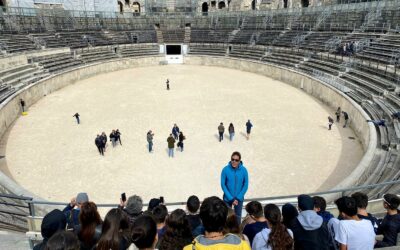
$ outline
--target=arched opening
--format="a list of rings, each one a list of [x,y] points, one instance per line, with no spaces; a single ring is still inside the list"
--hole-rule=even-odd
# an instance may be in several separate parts
[[[208,12],[208,3],[206,2],[205,1],[202,5],[202,12],[206,12],[204,13]]]
[[[218,3],[218,9],[222,9],[226,7],[225,2],[222,1]]]
[[[302,0],[301,3],[302,3],[302,7],[308,7],[309,5],[309,0]]]
[[[133,12],[138,13],[140,13],[140,4],[138,2],[134,2],[132,5],[131,10],[132,8]]]
[[[254,0],[251,2],[251,9],[254,10],[256,9],[256,1]]]
[[[5,6],[5,0],[0,0],[0,6]]]
[[[129,4],[129,0],[125,0],[125,5],[129,6],[130,2]]]
[[[282,7],[287,8],[288,6],[288,0],[283,0],[283,4],[284,6]]]
[[[118,2],[119,8],[119,12],[122,13],[123,13],[124,7],[123,8],[123,3],[119,1]]]

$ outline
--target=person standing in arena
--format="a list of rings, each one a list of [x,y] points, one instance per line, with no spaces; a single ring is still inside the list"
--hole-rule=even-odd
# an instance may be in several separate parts
[[[178,142],[177,146],[179,149],[179,147],[181,148],[181,152],[183,152],[184,147],[184,143],[183,142],[186,138],[183,134],[183,132],[181,131],[178,137]]]
[[[218,125],[219,138],[220,143],[223,139],[224,130],[225,130],[223,123],[221,122],[219,126]]]
[[[340,122],[341,108],[342,107],[338,107],[337,111],[335,112],[336,118],[336,122]]]
[[[98,149],[99,153],[104,156],[104,154],[102,139],[100,135],[97,135],[96,139],[95,140],[95,144]]]
[[[234,127],[232,123],[231,122],[228,128],[229,135],[230,137],[230,141],[232,141],[235,133]]]
[[[332,124],[333,126],[334,121],[332,117],[328,116],[328,125],[329,129],[327,130],[331,130]]]
[[[22,112],[25,112],[25,101],[22,99],[20,99],[20,103],[22,110]]]
[[[180,131],[179,126],[178,128],[177,124],[174,124],[173,128],[172,129],[172,133],[175,140],[178,140],[178,138]]]
[[[77,113],[74,115],[72,116],[75,117],[78,125],[80,124],[80,118],[78,117],[80,117],[79,113]]]
[[[168,156],[170,157],[174,157],[174,152],[175,140],[172,135],[171,133],[170,135],[167,139],[168,147]]]
[[[120,129],[116,129],[116,133],[115,131],[116,135],[116,141],[120,141],[119,142],[122,147],[121,137],[121,134],[119,130]]]
[[[167,90],[170,90],[169,79],[167,79],[166,84]]]
[[[153,150],[153,140],[154,134],[150,129],[147,134],[147,139],[149,152],[150,154]]]
[[[223,168],[221,175],[221,187],[223,191],[223,199],[228,206],[233,208],[240,224],[241,221],[241,217],[244,198],[246,192],[248,188],[248,174],[247,170],[243,164],[241,160],[241,154],[238,152],[233,152],[231,156],[231,160],[228,165]]]
[[[348,123],[349,117],[348,113],[344,111],[342,111],[345,121],[345,123],[343,127],[344,129],[346,127]]]
[[[112,141],[112,146],[115,147],[116,145],[116,131],[114,130],[112,130],[111,134],[109,136],[111,143]]]
[[[252,127],[254,126],[252,124],[249,119],[248,122],[246,124],[246,137],[248,141],[249,139],[250,135]]]
[[[100,135],[102,142],[103,151],[106,152],[107,141],[107,137],[105,133],[106,132],[102,132],[101,137]]]

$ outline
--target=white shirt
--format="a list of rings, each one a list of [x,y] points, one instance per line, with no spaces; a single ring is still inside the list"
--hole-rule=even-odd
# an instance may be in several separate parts
[[[256,234],[256,235],[253,240],[252,246],[252,250],[272,250],[271,245],[268,246],[267,242],[268,244],[269,235],[271,231],[269,228],[264,228],[263,230]],[[291,237],[293,238],[293,232],[289,229],[287,229],[288,232]]]
[[[337,232],[335,232],[335,240],[340,243],[346,245],[348,250],[371,250],[374,248],[375,238],[375,234],[373,226],[369,220],[362,220],[358,221],[354,220],[340,220],[338,227]]]

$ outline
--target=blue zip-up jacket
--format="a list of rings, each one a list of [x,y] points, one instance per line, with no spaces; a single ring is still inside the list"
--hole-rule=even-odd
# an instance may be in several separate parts
[[[228,165],[223,168],[221,175],[221,187],[224,193],[223,199],[227,202],[230,202],[236,199],[240,201],[244,201],[244,196],[247,191],[248,187],[248,173],[246,169],[240,161],[238,168],[233,168],[229,161]]]

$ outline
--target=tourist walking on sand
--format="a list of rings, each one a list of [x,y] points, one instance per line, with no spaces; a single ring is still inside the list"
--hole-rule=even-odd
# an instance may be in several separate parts
[[[183,134],[183,132],[181,131],[178,137],[178,141],[179,139],[177,146],[179,148],[181,148],[181,152],[183,152],[184,147],[184,143],[183,142],[186,138]]]
[[[342,107],[338,107],[337,111],[335,112],[336,118],[336,122],[340,123],[338,122],[340,122],[341,108]]]
[[[228,128],[229,135],[230,137],[230,141],[232,141],[235,133],[234,127],[232,123],[231,122]]]
[[[99,153],[104,156],[103,144],[101,136],[98,134],[95,140],[95,144],[98,149]]]
[[[334,121],[332,117],[328,116],[328,125],[329,129],[327,130],[331,130],[332,125],[334,122]]]
[[[112,130],[111,134],[109,136],[110,140],[112,143],[112,147],[115,147],[116,145],[116,131],[114,130]]]
[[[147,137],[148,147],[149,152],[150,154],[153,150],[153,142],[154,132],[153,134],[152,130],[149,130],[147,134]]]
[[[172,133],[175,140],[178,140],[178,138],[180,131],[179,126],[178,128],[177,124],[174,124],[173,128],[172,129]]]
[[[220,143],[223,139],[224,130],[225,130],[223,123],[221,122],[219,126],[218,127],[219,139]]]
[[[167,139],[168,147],[168,156],[170,157],[174,157],[174,152],[175,140],[172,135],[171,133],[170,135]]]
[[[107,137],[105,133],[106,132],[102,132],[101,137],[102,141],[103,151],[106,152],[107,141]]]
[[[80,124],[80,117],[79,113],[77,113],[72,116],[75,117],[78,125]]]
[[[250,135],[252,127],[254,126],[252,124],[249,119],[246,124],[246,136],[247,140],[249,140]]]
[[[347,126],[349,118],[349,116],[347,112],[344,111],[342,112],[344,117],[345,121],[343,128],[345,128]]]
[[[120,129],[116,129],[116,141],[120,141],[119,142],[122,147],[121,137],[121,134],[119,130]]]
[[[170,90],[169,79],[167,79],[166,84],[167,90]]]

